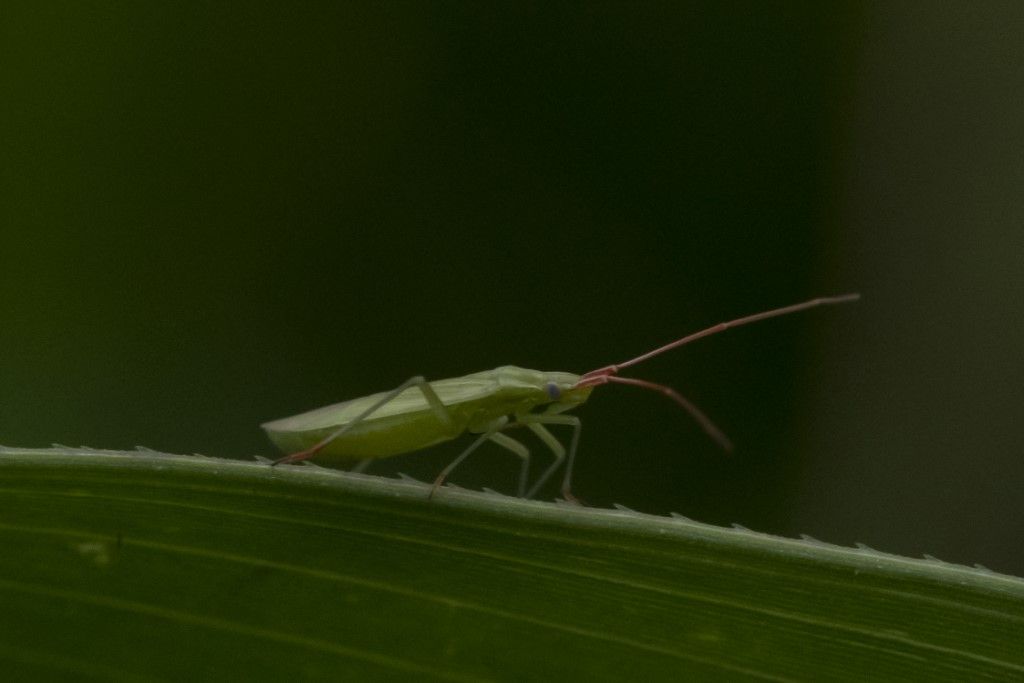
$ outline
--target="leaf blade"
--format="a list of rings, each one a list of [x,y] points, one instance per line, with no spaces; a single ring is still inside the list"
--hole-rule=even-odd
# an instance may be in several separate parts
[[[309,467],[270,468],[261,464],[198,457],[67,449],[0,449],[0,539],[9,550],[0,561],[0,589],[21,619],[0,619],[3,641],[26,649],[50,643],[53,653],[134,679],[200,677],[212,671],[263,680],[285,676],[382,678],[414,676],[440,680],[507,680],[529,678],[711,680],[726,678],[759,680],[862,679],[996,680],[1024,675],[1024,581],[979,570],[620,511],[575,508],[452,489],[427,502],[425,485]]]

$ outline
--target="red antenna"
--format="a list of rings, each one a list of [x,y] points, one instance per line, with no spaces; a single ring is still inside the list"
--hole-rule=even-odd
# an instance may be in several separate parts
[[[663,394],[676,402],[698,422],[707,434],[725,450],[730,452],[733,448],[732,443],[716,425],[700,410],[671,387],[644,380],[617,376],[620,370],[643,362],[653,357],[700,339],[743,325],[824,305],[830,305],[855,301],[861,298],[859,294],[854,293],[833,297],[824,297],[747,316],[721,323],[683,337],[663,346],[621,363],[602,367],[583,374],[575,386],[580,387],[596,386],[610,383],[627,384],[656,391]]]

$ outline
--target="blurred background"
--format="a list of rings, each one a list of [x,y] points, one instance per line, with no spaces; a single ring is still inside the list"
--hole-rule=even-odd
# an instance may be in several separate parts
[[[718,321],[823,295],[860,291],[863,301],[766,322],[705,340],[637,367],[633,375],[671,384],[703,408],[738,444],[726,457],[670,401],[632,387],[602,387],[579,412],[584,425],[574,491],[591,505],[623,504],[648,513],[678,512],[698,520],[945,559],[1024,575],[1024,357],[1024,71],[1024,5],[841,3],[321,3],[293,5],[27,3],[6,5],[0,44],[0,285],[0,443],[13,446],[80,445],[245,457],[273,454],[259,423],[394,386],[416,373],[443,379],[506,364],[580,372],[627,358]],[[513,490],[517,462],[497,448],[483,451],[452,477],[463,486]],[[462,441],[378,464],[370,472],[430,479],[466,444]]]

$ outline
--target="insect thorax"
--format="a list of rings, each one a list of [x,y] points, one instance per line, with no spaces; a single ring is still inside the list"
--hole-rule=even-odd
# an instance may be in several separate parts
[[[495,411],[498,415],[520,412],[528,412],[534,409],[551,403],[574,404],[585,402],[592,388],[575,388],[580,376],[572,373],[552,371],[541,371],[513,366],[503,366],[477,375],[491,378],[496,384],[494,399]],[[506,413],[499,413],[504,409]]]

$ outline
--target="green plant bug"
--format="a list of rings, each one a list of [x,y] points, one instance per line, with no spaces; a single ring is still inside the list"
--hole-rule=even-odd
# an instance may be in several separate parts
[[[428,382],[421,376],[415,376],[393,389],[262,424],[271,441],[287,455],[272,464],[296,463],[313,457],[359,463],[357,470],[374,460],[418,450],[453,439],[466,432],[478,435],[435,479],[429,495],[433,495],[451,472],[482,444],[490,441],[516,454],[521,460],[517,495],[531,498],[560,466],[565,463],[561,494],[567,501],[577,501],[571,492],[571,477],[582,425],[578,417],[564,414],[586,401],[595,387],[610,383],[630,385],[656,391],[670,398],[692,416],[713,440],[726,450],[732,450],[731,442],[702,411],[672,388],[646,380],[619,376],[620,371],[693,341],[743,325],[816,307],[858,300],[858,293],[820,298],[751,315],[708,327],[621,363],[605,366],[579,375],[566,372],[547,372],[508,366],[449,379]],[[504,432],[513,427],[526,427],[554,454],[554,460],[527,491],[530,460],[530,449]],[[553,424],[573,427],[568,451],[547,428]]]

